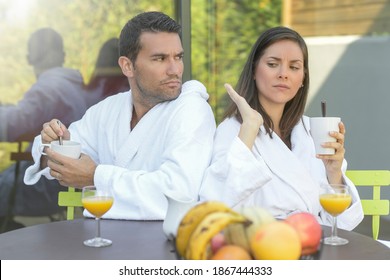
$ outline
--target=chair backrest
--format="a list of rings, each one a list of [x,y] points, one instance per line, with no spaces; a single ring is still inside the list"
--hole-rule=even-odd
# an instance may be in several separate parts
[[[59,192],[58,197],[58,205],[67,207],[67,220],[72,220],[74,219],[74,215],[75,207],[82,207],[81,195],[81,191],[76,191],[74,187],[70,187],[69,186],[68,191],[65,191]]]
[[[18,142],[18,150],[10,153],[10,160],[13,161],[19,162],[22,161],[33,161],[32,155],[30,151],[24,151],[23,148],[23,143],[25,142]]]
[[[13,218],[14,214],[13,214],[16,201],[16,196],[18,192],[19,185],[18,184],[18,179],[20,175],[21,177],[20,170],[20,166],[22,161],[33,161],[33,159],[30,151],[26,151],[26,147],[32,142],[34,138],[32,134],[25,134],[18,139],[14,142],[9,142],[12,144],[17,144],[17,150],[10,152],[10,161],[15,163],[15,168],[13,180],[13,184],[8,195],[7,202],[7,207],[4,221],[2,223],[0,226],[0,233],[5,232],[7,227],[9,223]]]
[[[381,187],[390,187],[390,170],[348,170],[346,173],[347,177],[358,187],[372,187],[372,199],[362,199],[361,201],[363,209],[365,215],[372,215],[372,231],[373,237],[376,241],[378,239],[380,224],[380,216],[385,215],[389,215],[390,210],[389,205],[389,200],[381,199]]]

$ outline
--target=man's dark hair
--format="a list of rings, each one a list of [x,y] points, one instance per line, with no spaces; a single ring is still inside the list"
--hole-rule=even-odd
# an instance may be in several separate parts
[[[119,55],[128,57],[134,64],[141,47],[140,37],[143,32],[149,32],[156,33],[161,32],[176,33],[181,37],[181,26],[174,20],[165,14],[160,12],[145,12],[136,16],[127,22],[123,28],[120,35],[119,42]]]

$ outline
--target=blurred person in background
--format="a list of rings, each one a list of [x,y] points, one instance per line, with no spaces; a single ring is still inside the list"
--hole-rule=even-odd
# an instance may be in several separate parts
[[[32,142],[34,136],[41,131],[43,123],[57,117],[65,126],[81,118],[87,109],[83,78],[79,71],[63,67],[65,56],[62,35],[50,28],[40,28],[29,37],[27,60],[34,70],[36,81],[15,106],[0,106],[0,141],[7,142],[16,142],[22,140]],[[22,176],[14,182],[15,168],[13,164],[0,174],[0,225],[5,221],[6,217],[17,215],[27,215],[32,216],[58,212],[57,197],[58,191],[63,188],[55,181],[50,181],[43,177],[32,187],[25,187]],[[17,186],[15,203],[10,210],[9,202],[11,189]],[[20,163],[20,174],[23,175],[25,170],[32,163],[24,161]],[[21,227],[16,222],[10,221],[8,228]]]
[[[118,63],[119,55],[119,38],[111,38],[103,44],[99,52],[94,71],[89,82],[85,88],[87,92],[87,106],[89,107],[97,103],[107,97],[121,92],[128,91],[130,88],[127,77],[123,73]]]

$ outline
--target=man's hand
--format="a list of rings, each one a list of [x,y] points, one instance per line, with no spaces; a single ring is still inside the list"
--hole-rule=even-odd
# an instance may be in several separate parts
[[[47,165],[50,169],[50,174],[59,181],[60,184],[64,186],[70,186],[74,187],[79,188],[90,185],[94,185],[94,176],[95,170],[97,166],[93,160],[89,156],[85,154],[81,154],[80,159],[73,159],[62,155],[56,152],[49,148],[48,147],[46,151],[48,159]]]
[[[66,127],[62,124],[61,124],[59,120],[55,119],[54,119],[49,122],[43,124],[43,128],[41,132],[42,143],[49,143],[53,141],[58,140],[60,136],[61,137],[65,140],[69,140],[70,138],[70,133]]]

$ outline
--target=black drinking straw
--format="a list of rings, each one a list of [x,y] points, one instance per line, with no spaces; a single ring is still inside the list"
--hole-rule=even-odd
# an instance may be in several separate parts
[[[326,101],[321,101],[321,107],[322,117],[326,117]]]

